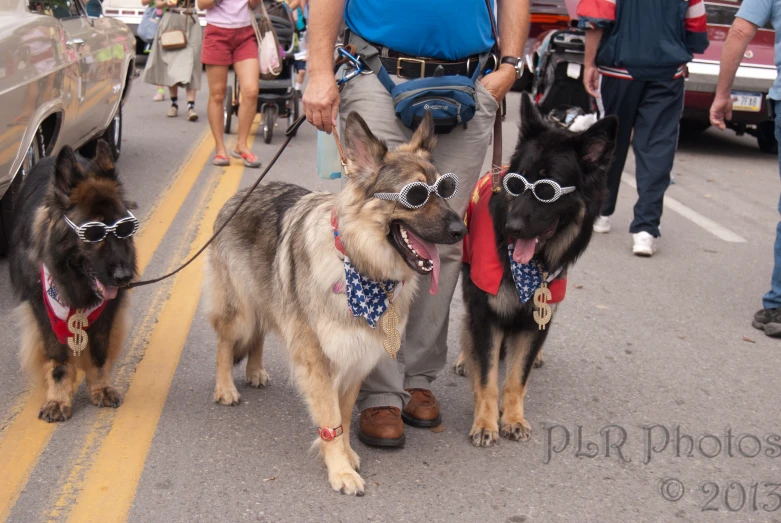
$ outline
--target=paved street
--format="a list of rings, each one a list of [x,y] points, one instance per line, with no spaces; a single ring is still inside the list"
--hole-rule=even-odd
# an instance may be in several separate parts
[[[243,365],[234,369],[243,402],[233,409],[212,403],[217,342],[201,307],[202,259],[166,283],[133,290],[132,327],[114,375],[127,400],[118,410],[91,407],[83,386],[76,395],[73,419],[56,427],[35,419],[43,396],[29,387],[16,358],[19,342],[6,260],[0,260],[0,351],[6,363],[0,367],[0,522],[83,521],[181,522],[302,521],[562,522],[781,521],[781,462],[781,380],[781,341],[769,339],[749,325],[769,281],[780,185],[776,157],[760,153],[753,138],[709,130],[701,136],[682,138],[664,214],[660,250],[651,260],[632,257],[628,227],[635,195],[630,157],[611,234],[598,236],[570,274],[568,291],[545,347],[545,366],[532,374],[525,412],[535,432],[529,442],[502,441],[496,448],[474,449],[467,440],[473,406],[468,382],[450,370],[459,350],[458,327],[464,311],[459,297],[452,304],[449,365],[432,386],[443,407],[444,431],[407,428],[407,447],[391,451],[365,447],[351,434],[367,485],[365,498],[344,497],[330,490],[322,461],[308,450],[317,433],[290,381],[284,352],[275,338],[266,347],[269,388],[254,389],[243,386]],[[174,267],[205,242],[218,209],[240,187],[251,185],[258,172],[233,163],[229,168],[211,167],[212,145],[205,118],[206,93],[198,93],[199,122],[165,118],[167,103],[151,103],[155,88],[136,80],[127,106],[120,172],[143,226],[136,237],[144,277],[157,276]],[[338,191],[340,183],[316,177],[315,129],[306,124],[268,177],[316,189]],[[509,159],[517,134],[519,95],[511,94],[505,126],[504,157]],[[252,150],[266,162],[283,140],[284,121],[269,146],[257,135]]]

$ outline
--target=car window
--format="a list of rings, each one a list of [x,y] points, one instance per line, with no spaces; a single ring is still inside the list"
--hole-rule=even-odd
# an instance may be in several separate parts
[[[707,23],[713,25],[720,25],[731,26],[738,11],[738,7],[723,5],[706,3],[706,15]],[[762,28],[772,30],[772,26],[769,22]]]
[[[60,19],[67,19],[82,16],[76,0],[29,0],[29,7],[32,12],[44,14]]]

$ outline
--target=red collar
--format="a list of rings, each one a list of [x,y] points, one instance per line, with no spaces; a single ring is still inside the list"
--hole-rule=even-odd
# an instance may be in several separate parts
[[[68,329],[68,320],[81,309],[74,309],[64,304],[61,300],[55,282],[44,265],[42,265],[41,270],[42,295],[44,304],[53,330],[60,344],[67,344],[68,337],[74,334]],[[88,325],[84,325],[85,329],[99,318],[107,303],[104,299],[99,305],[83,311],[88,320]]]
[[[334,236],[334,241],[335,247],[342,255],[346,255],[346,254],[338,229],[338,219],[335,208],[331,211],[331,218],[330,222],[333,230]]]

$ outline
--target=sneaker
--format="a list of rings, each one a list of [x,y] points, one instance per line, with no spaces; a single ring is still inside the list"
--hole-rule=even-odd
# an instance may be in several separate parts
[[[752,326],[760,330],[763,330],[768,337],[781,337],[781,307],[778,308],[762,309],[755,313],[752,323]]]
[[[187,117],[188,121],[197,121],[199,117],[196,111],[191,107],[192,108],[188,108],[188,115]]]
[[[649,233],[642,231],[641,232],[633,234],[633,246],[632,253],[638,256],[650,257],[656,252],[656,238]]]
[[[599,216],[595,221],[593,227],[593,231],[597,233],[601,233],[603,234],[608,233],[611,229],[611,222],[609,216]]]
[[[174,105],[172,105],[169,109],[167,115],[169,117],[177,117],[178,115],[178,107]]]
[[[165,101],[165,93],[160,91],[157,91],[157,92],[153,98],[152,100],[155,102]]]

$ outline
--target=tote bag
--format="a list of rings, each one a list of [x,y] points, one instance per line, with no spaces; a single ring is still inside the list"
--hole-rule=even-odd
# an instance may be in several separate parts
[[[280,48],[277,36],[263,2],[261,0],[260,7],[261,5],[262,15],[260,21],[256,20],[254,12],[251,8],[251,19],[258,43],[258,55],[260,67],[260,80],[273,80],[282,72],[282,60],[280,52]]]

